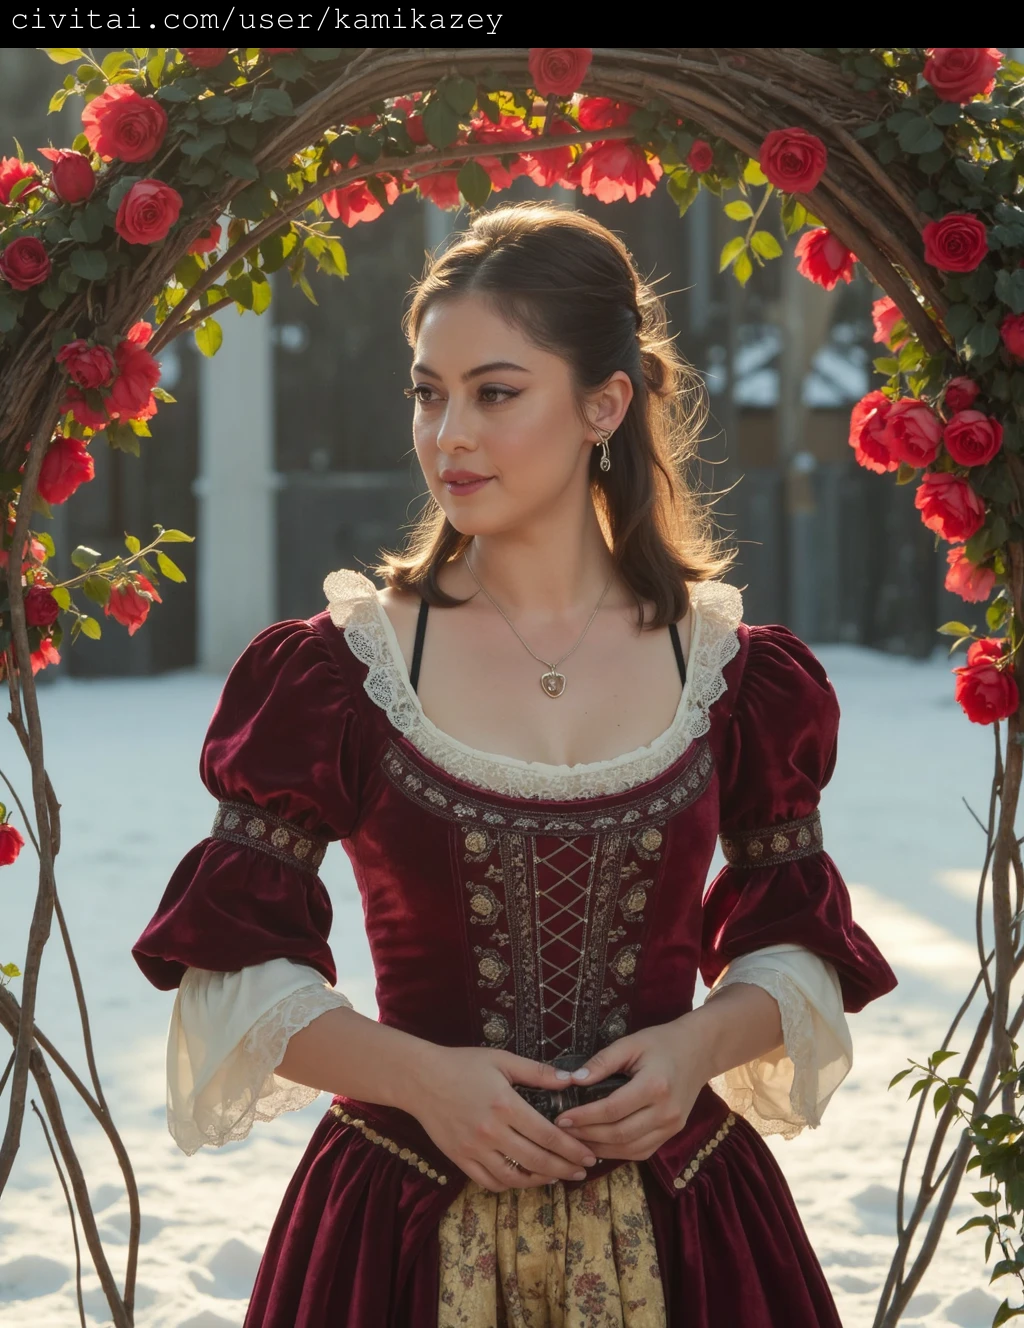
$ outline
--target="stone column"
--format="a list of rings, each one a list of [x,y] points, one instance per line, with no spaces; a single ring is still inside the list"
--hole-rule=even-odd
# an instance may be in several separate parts
[[[197,665],[204,670],[224,675],[254,635],[276,619],[276,490],[272,324],[269,315],[240,314],[232,307],[217,315],[225,336],[217,355],[200,362],[199,439],[199,474],[196,481],[198,606]]]

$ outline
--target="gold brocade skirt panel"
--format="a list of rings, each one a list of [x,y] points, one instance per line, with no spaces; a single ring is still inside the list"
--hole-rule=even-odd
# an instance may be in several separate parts
[[[440,1262],[438,1328],[666,1328],[667,1318],[652,1223],[638,1166],[626,1161],[608,1173],[567,1191],[563,1183],[494,1193],[470,1181],[443,1215],[439,1230]]]

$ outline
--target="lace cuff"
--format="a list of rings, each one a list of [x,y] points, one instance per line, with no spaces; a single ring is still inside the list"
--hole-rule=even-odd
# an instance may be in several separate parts
[[[247,1136],[255,1120],[270,1120],[283,1112],[300,1109],[315,1100],[321,1090],[284,1079],[273,1072],[284,1056],[289,1038],[328,1009],[352,1005],[344,995],[328,986],[316,969],[282,958],[229,973],[187,968],[171,1014],[167,1046],[167,1117],[169,1130],[181,1151],[191,1155],[204,1145],[218,1146]]]
[[[763,1135],[780,1134],[788,1140],[807,1126],[817,1128],[826,1105],[853,1065],[852,1041],[843,1006],[841,990],[834,966],[800,945],[778,944],[741,956],[727,966],[706,999],[732,983],[746,982],[768,991],[779,1005],[785,1045],[762,1057],[711,1079],[711,1087]]]

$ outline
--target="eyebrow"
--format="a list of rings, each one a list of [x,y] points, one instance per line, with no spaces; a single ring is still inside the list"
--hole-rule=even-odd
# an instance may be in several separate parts
[[[500,370],[512,370],[527,373],[531,371],[511,361],[495,361],[477,367],[468,371],[461,375],[462,382],[467,382],[476,377]],[[417,372],[440,381],[441,375],[424,364],[417,362],[412,365],[413,372]]]

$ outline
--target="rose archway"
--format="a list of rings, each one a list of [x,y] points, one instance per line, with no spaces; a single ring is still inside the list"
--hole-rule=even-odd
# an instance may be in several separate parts
[[[720,197],[739,228],[720,256],[741,283],[784,250],[765,212],[774,194],[803,275],[831,289],[860,263],[884,293],[874,306],[882,383],[853,410],[850,441],[860,465],[915,485],[924,524],[949,544],[949,588],[985,609],[984,631],[948,623],[957,644],[971,642],[955,691],[969,720],[994,725],[997,781],[988,828],[995,955],[978,950],[987,1007],[956,1079],[941,1076],[946,1045],[919,1067],[909,1160],[931,1089],[937,1122],[916,1197],[905,1214],[906,1173],[901,1182],[899,1243],[876,1323],[894,1325],[922,1276],[968,1163],[990,1179],[979,1224],[1002,1246],[1001,1272],[1024,1276],[1012,1215],[1024,1208],[1016,1176],[1020,1134],[1015,1043],[1024,1008],[1011,1009],[1011,981],[1021,963],[1024,872],[1014,828],[1023,764],[1019,682],[1024,564],[1024,216],[1019,191],[1024,159],[1024,70],[990,48],[814,49],[709,48],[581,50],[203,48],[114,51],[99,62],[76,48],[48,52],[68,72],[50,107],[83,96],[82,131],[70,148],[41,148],[42,164],[16,156],[0,160],[0,480],[7,516],[0,565],[19,553],[21,587],[0,587],[0,646],[15,728],[32,764],[34,827],[19,807],[40,858],[40,882],[19,1003],[0,985],[0,1019],[12,1034],[11,1110],[0,1154],[0,1189],[17,1151],[30,1073],[39,1083],[91,1252],[117,1324],[131,1323],[139,1212],[128,1160],[103,1101],[78,984],[92,1087],[80,1081],[33,1023],[39,962],[54,909],[78,980],[54,885],[59,808],[45,771],[33,673],[58,658],[64,635],[101,635],[86,600],[135,632],[159,597],[159,579],[184,579],[162,546],[190,536],[161,528],[147,545],[128,535],[126,556],[78,548],[70,556],[80,574],[59,583],[49,570],[53,541],[31,524],[91,480],[97,445],[139,453],[161,400],[156,352],[187,331],[206,355],[220,346],[219,308],[265,312],[277,270],[308,292],[313,269],[344,277],[343,228],[377,219],[405,191],[446,207],[478,207],[520,175],[608,200],[641,198],[664,186],[683,214],[702,188]],[[133,1231],[123,1294],[105,1262],[82,1175],[48,1080],[44,1054],[70,1078],[112,1140],[133,1198]],[[2,808],[0,860],[13,861],[24,840]],[[1000,1094],[1002,1116],[985,1114]]]

